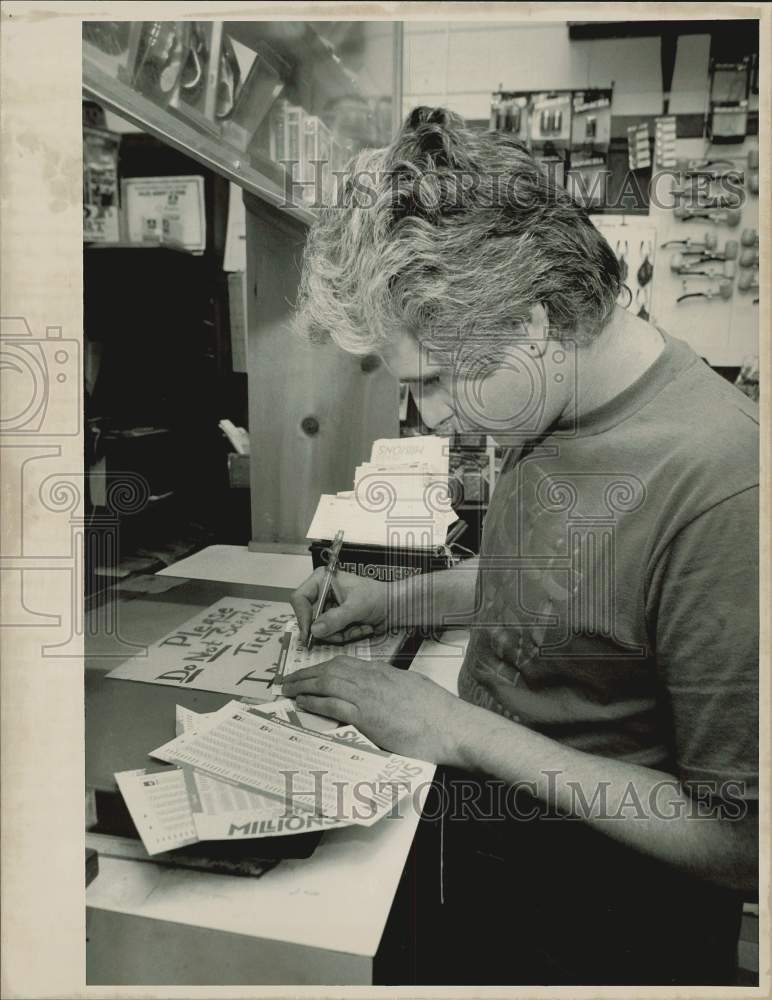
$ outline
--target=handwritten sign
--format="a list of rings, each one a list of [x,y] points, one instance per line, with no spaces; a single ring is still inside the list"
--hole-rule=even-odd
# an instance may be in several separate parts
[[[283,646],[288,641],[284,631],[288,623],[294,621],[294,614],[287,603],[235,598],[224,598],[189,620],[148,648],[147,656],[131,658],[109,673],[108,677],[173,686],[182,689],[199,689],[245,697],[271,697],[268,685],[279,669]]]

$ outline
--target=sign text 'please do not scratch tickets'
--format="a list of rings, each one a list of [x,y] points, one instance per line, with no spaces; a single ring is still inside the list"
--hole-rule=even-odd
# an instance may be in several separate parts
[[[285,632],[287,624],[295,620],[291,607],[286,603],[229,597],[217,602],[150,646],[145,657],[132,657],[107,675],[112,678],[132,680],[178,687],[213,691],[243,697],[271,697],[268,686],[277,673],[288,638]]]

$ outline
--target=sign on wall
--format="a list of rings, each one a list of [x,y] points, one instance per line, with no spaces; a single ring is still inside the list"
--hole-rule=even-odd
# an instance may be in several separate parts
[[[204,178],[200,176],[178,176],[171,177],[127,178],[122,181],[122,201],[127,239],[133,243],[156,243],[176,245],[195,253],[202,253],[206,245],[206,228],[204,194]]]

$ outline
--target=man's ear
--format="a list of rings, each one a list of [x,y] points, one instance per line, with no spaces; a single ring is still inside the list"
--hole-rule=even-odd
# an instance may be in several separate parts
[[[549,334],[549,317],[546,305],[539,303],[531,309],[530,317],[527,323],[527,342],[529,354],[535,357],[540,357],[545,353]]]
[[[547,307],[542,303],[537,303],[531,310],[530,318],[528,322],[530,329],[530,335],[533,339],[546,340],[549,334],[549,315]]]

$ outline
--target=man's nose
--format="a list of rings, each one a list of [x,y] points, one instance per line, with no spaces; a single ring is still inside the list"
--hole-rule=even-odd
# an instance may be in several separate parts
[[[422,421],[428,429],[432,430],[449,421],[454,417],[454,411],[446,402],[438,398],[431,393],[411,390]]]

